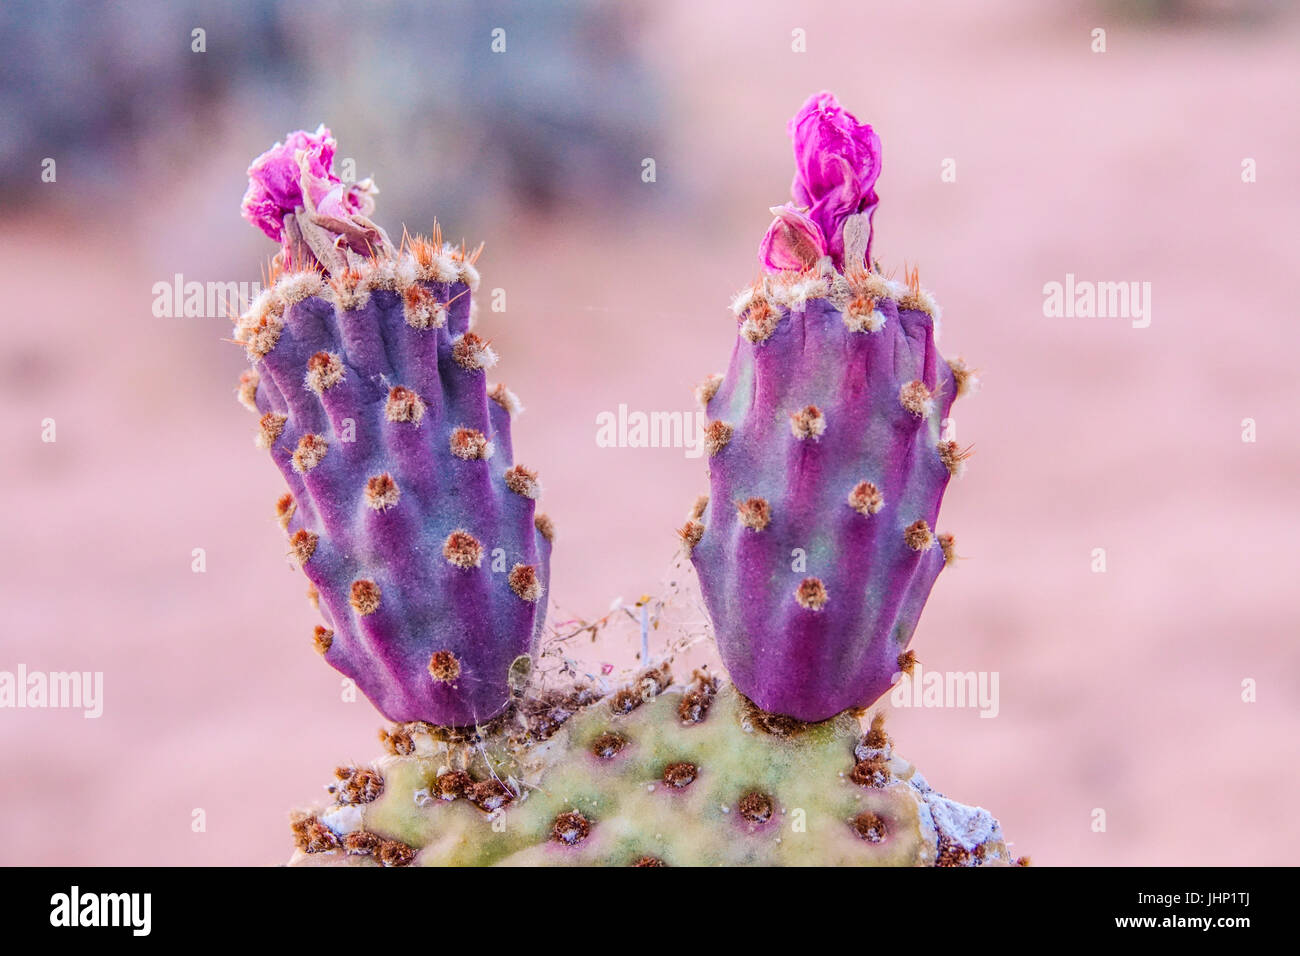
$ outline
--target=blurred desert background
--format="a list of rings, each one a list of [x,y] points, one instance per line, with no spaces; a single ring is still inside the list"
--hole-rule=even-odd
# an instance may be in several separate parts
[[[551,571],[555,619],[592,618],[674,581],[675,527],[706,482],[703,463],[678,449],[597,448],[595,416],[615,409],[693,411],[692,386],[727,363],[735,334],[728,301],[758,272],[756,249],[774,206],[786,200],[793,166],[784,124],[810,93],[827,88],[883,138],[875,253],[888,269],[915,265],[944,308],[942,349],[979,367],[983,390],[955,407],[959,438],[976,446],[965,477],[950,485],[939,529],[955,532],[964,562],[940,577],[912,645],[925,668],[999,673],[998,717],[967,709],[895,709],[889,722],[900,751],[948,796],[992,810],[1017,851],[1044,865],[1285,864],[1295,860],[1300,688],[1295,556],[1300,468],[1299,321],[1291,288],[1299,252],[1300,12],[1284,2],[686,3],[280,3],[81,5],[10,0],[0,10],[0,163],[5,172],[0,365],[0,670],[103,671],[105,712],[0,709],[0,864],[277,864],[289,856],[288,810],[320,797],[335,765],[377,757],[380,717],[366,701],[342,702],[339,677],[310,648],[315,615],[271,513],[283,480],[251,440],[255,422],[232,398],[243,360],[224,317],[155,317],[155,282],[257,281],[274,246],[238,217],[248,161],[292,129],[327,123],[360,176],[378,181],[378,221],[483,242],[483,289],[506,289],[507,311],[480,310],[480,327],[503,357],[497,372],[528,408],[515,430],[516,458],[539,470],[559,535]],[[1152,321],[1043,317],[1043,285],[1065,278],[1151,282]],[[637,650],[626,633],[573,652],[621,668]],[[506,30],[506,53],[489,51],[495,27]],[[57,181],[41,181],[44,158],[56,159]],[[206,572],[191,571],[193,548],[205,549]],[[1106,549],[1107,572],[1092,571],[1094,548]],[[44,419],[57,421],[57,441],[42,442]]]

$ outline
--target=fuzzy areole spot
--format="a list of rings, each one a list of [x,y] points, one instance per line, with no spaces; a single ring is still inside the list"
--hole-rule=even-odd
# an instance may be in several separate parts
[[[625,687],[618,689],[610,698],[610,710],[617,715],[626,715],[640,706],[643,701],[640,693],[632,687]]]
[[[316,853],[325,852],[338,848],[339,840],[332,830],[323,824],[314,815],[298,814],[291,818],[291,827],[296,847],[306,853]]]
[[[937,444],[938,457],[948,471],[951,477],[960,477],[965,467],[964,462],[972,455],[971,448],[961,449],[956,441],[943,441]]]
[[[908,650],[899,655],[897,659],[897,668],[901,674],[911,675],[917,662],[917,657],[914,651]]]
[[[396,505],[400,498],[400,489],[390,473],[385,473],[368,478],[364,493],[364,499],[367,506],[373,510],[382,512]]]
[[[288,525],[292,517],[296,510],[296,501],[291,493],[286,492],[277,499],[276,506],[276,516],[281,528],[287,531]]]
[[[797,311],[805,311],[809,301],[825,297],[830,291],[830,286],[826,279],[808,270],[784,271],[777,279],[781,286],[774,291],[790,309]],[[815,260],[808,265],[814,265]]]
[[[376,582],[366,579],[361,579],[353,582],[350,589],[350,604],[360,615],[365,616],[375,612],[379,608],[381,600],[381,589]]]
[[[937,536],[944,558],[945,567],[950,566],[954,563],[957,557],[955,550],[955,536],[949,533],[945,533]]]
[[[634,860],[631,866],[636,867],[664,867],[668,865],[657,857],[647,855]]]
[[[306,386],[318,395],[342,382],[345,376],[345,367],[337,355],[323,351],[314,354],[307,362],[307,371],[305,381]]]
[[[370,855],[379,848],[384,841],[381,837],[366,831],[354,831],[346,835],[343,840],[343,847],[348,855]]]
[[[385,840],[379,845],[378,849],[373,852],[373,856],[380,861],[384,867],[402,867],[410,865],[414,860],[416,854],[414,849],[407,844],[394,840]]]
[[[716,456],[731,440],[734,429],[730,423],[719,420],[709,421],[705,429],[704,444],[707,452],[710,457]]]
[[[259,430],[256,440],[258,446],[267,449],[271,448],[281,435],[287,422],[287,416],[277,412],[267,412],[259,419]]]
[[[621,735],[613,732],[605,732],[596,737],[591,743],[590,750],[599,759],[611,759],[623,750],[627,744],[627,739]]]
[[[941,836],[938,843],[938,854],[935,867],[960,867],[972,865],[970,852],[947,837]]]
[[[740,333],[749,342],[757,345],[771,337],[778,327],[782,314],[765,298],[755,297],[741,318]]]
[[[385,409],[385,414],[387,421],[395,423],[408,423],[419,425],[425,413],[425,402],[412,390],[403,386],[395,386],[390,390]]]
[[[305,529],[299,529],[290,536],[290,546],[294,556],[300,565],[305,565],[314,554],[318,544],[318,536],[314,533]]]
[[[502,782],[494,778],[490,778],[471,785],[467,787],[464,794],[466,799],[483,812],[491,813],[505,806],[514,800],[515,794]]]
[[[974,371],[968,367],[967,363],[959,357],[955,357],[947,362],[954,379],[956,397],[960,398],[972,394],[978,384],[978,379]]]
[[[826,587],[821,580],[815,577],[808,577],[803,580],[795,591],[795,598],[799,605],[808,610],[816,612],[822,610],[828,602],[828,595]]]
[[[539,534],[548,542],[554,542],[555,530],[552,519],[544,513],[537,513],[534,518],[534,525]]]
[[[871,719],[868,731],[863,736],[861,742],[862,746],[869,749],[883,749],[891,745],[891,741],[885,730],[886,716],[883,711],[877,711]]]
[[[583,814],[577,811],[568,811],[557,816],[552,826],[552,839],[556,842],[569,846],[577,845],[587,838],[591,830],[591,824]]]
[[[610,711],[617,715],[626,715],[664,691],[671,685],[672,679],[669,663],[665,662],[659,666],[648,669],[640,673],[631,684],[621,688],[610,697]]]
[[[536,472],[521,465],[514,465],[503,474],[504,482],[509,490],[525,498],[534,499],[539,497],[541,491]]]
[[[373,802],[382,794],[384,787],[384,778],[378,771],[370,768],[341,767],[336,769],[335,775],[339,782],[334,789],[337,802],[342,805],[363,804]]]
[[[851,781],[856,785],[866,787],[882,788],[887,785],[890,779],[889,762],[887,758],[882,755],[872,755],[856,763],[850,774]]]
[[[760,824],[770,819],[774,811],[774,804],[772,799],[768,794],[758,791],[752,791],[741,797],[737,805],[738,812],[742,818],[751,823]]]
[[[906,273],[907,286],[906,291],[900,298],[898,304],[900,309],[907,309],[921,311],[933,317],[936,311],[936,307],[929,295],[920,285],[919,268],[914,267]]]
[[[449,770],[435,777],[433,787],[439,799],[446,801],[451,801],[465,795],[474,782],[471,776],[463,770]]]
[[[380,728],[379,738],[382,745],[389,754],[397,756],[408,756],[414,752],[414,740],[412,734],[404,727],[394,727],[391,731]]]
[[[857,294],[848,304],[844,312],[844,324],[851,332],[868,333],[875,333],[885,326],[886,318],[883,312],[875,309],[875,302],[871,296],[864,294]]]
[[[319,465],[324,458],[329,447],[328,443],[321,435],[309,434],[301,437],[292,456],[292,465],[295,471],[301,474],[306,474]]]
[[[929,550],[935,542],[934,537],[925,519],[919,519],[904,530],[904,541],[909,548],[917,552],[924,552]]]
[[[496,383],[489,388],[488,395],[494,402],[512,416],[516,416],[523,411],[522,404],[516,395],[502,383]]]
[[[269,311],[259,317],[247,317],[240,324],[236,332],[236,340],[246,346],[246,353],[250,361],[257,361],[266,357],[277,345],[283,330],[281,315],[283,307],[281,303],[278,311]]]
[[[716,395],[724,379],[723,375],[715,373],[710,375],[695,388],[695,397],[701,408],[706,408],[709,403]]]
[[[508,574],[508,582],[511,589],[518,597],[525,601],[532,602],[538,601],[542,594],[542,587],[535,567],[530,565],[516,564]]]
[[[705,528],[703,524],[694,520],[689,520],[675,532],[686,548],[688,552],[692,552],[702,539]]]
[[[237,397],[240,403],[251,412],[257,413],[256,396],[257,388],[260,382],[260,374],[254,369],[248,369],[241,374],[236,392]]]
[[[443,556],[449,563],[458,568],[467,569],[480,567],[485,548],[473,535],[462,529],[458,529],[451,532],[446,539],[443,546]]]
[[[329,290],[338,308],[344,311],[353,311],[363,308],[369,300],[370,291],[361,272],[356,269],[347,269],[329,280]]]
[[[454,340],[452,348],[452,359],[462,368],[468,371],[478,371],[493,367],[497,362],[497,356],[486,341],[473,332],[467,331]]]
[[[675,789],[684,789],[694,782],[698,775],[698,769],[695,764],[688,762],[676,762],[666,766],[662,773],[662,780],[669,787]]]
[[[779,738],[793,738],[818,725],[817,723],[809,723],[790,716],[770,712],[761,708],[751,700],[741,695],[745,722],[755,729]]]
[[[404,238],[404,245],[409,249],[417,267],[417,273],[422,280],[443,283],[451,283],[456,281],[460,271],[449,254],[449,249],[444,242],[440,227],[436,222],[429,237],[417,236]]]
[[[810,439],[817,442],[824,433],[827,425],[824,415],[816,405],[809,405],[801,410],[790,415],[792,433],[796,439],[803,440]]]
[[[292,271],[285,273],[275,282],[274,291],[277,296],[290,306],[319,294],[325,288],[322,276],[314,269],[305,269],[301,271]]]
[[[447,313],[446,306],[439,302],[433,294],[419,285],[412,284],[402,291],[404,317],[407,325],[416,330],[424,331],[443,327],[446,323]]]
[[[866,517],[876,514],[884,507],[884,500],[882,494],[874,484],[868,481],[860,481],[850,492],[848,498],[849,505],[856,511]]]
[[[736,503],[739,522],[747,528],[754,531],[764,531],[771,522],[771,509],[769,503],[761,497],[753,497]]]
[[[876,844],[883,842],[888,837],[888,829],[885,820],[879,815],[870,811],[866,811],[855,816],[852,821],[852,829],[859,838],[869,843]]]
[[[433,652],[428,665],[428,671],[435,681],[443,683],[452,683],[460,676],[461,670],[460,662],[452,652],[444,649]]]
[[[460,427],[453,430],[450,436],[449,442],[451,453],[458,458],[465,460],[486,460],[492,457],[494,449],[492,444],[480,430],[464,427]]]
[[[697,669],[693,675],[693,681],[681,698],[678,708],[678,716],[683,724],[695,724],[704,720],[717,694],[719,683],[718,679]]]
[[[934,410],[933,398],[929,389],[924,383],[917,379],[902,386],[899,393],[899,400],[902,407],[915,416],[924,418],[929,416]]]
[[[334,636],[334,632],[330,629],[321,625],[317,625],[314,630],[313,643],[316,650],[323,655],[327,653],[332,646]]]

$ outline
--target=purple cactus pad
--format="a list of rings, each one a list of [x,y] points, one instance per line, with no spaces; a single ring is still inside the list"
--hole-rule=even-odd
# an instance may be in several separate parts
[[[739,296],[734,308],[741,325],[728,372],[700,389],[711,424],[707,430],[711,492],[707,505],[697,504],[681,534],[692,555],[723,660],[736,686],[763,709],[807,721],[823,720],[849,708],[866,707],[888,690],[896,674],[909,666],[904,656],[934,581],[953,556],[953,538],[934,531],[944,489],[967,455],[940,432],[953,400],[972,383],[964,364],[943,360],[933,342],[938,310],[913,271],[904,285],[865,268],[880,155],[875,134],[838,108],[828,93],[812,98],[791,125],[799,167],[795,195],[813,203],[812,213],[779,214],[762,247],[768,266],[782,265]],[[808,236],[835,236],[841,254],[812,255]]]
[[[871,313],[878,329],[855,328],[854,306],[819,297],[788,305],[790,286],[776,281],[765,283],[746,303],[744,319],[766,337],[737,341],[729,370],[706,407],[710,419],[731,425],[730,437],[709,460],[711,497],[699,520],[704,529],[692,553],[722,658],[738,688],[765,710],[815,722],[852,707],[866,707],[890,688],[934,580],[951,554],[951,539],[934,533],[941,497],[961,455],[938,434],[958,388],[953,371],[934,348],[932,315],[918,308],[899,307],[910,298],[906,289],[875,298]]]
[[[259,442],[268,449],[291,488],[277,508],[291,551],[313,586],[326,625],[317,629],[316,646],[330,664],[352,679],[388,719],[458,726],[482,723],[502,712],[510,701],[512,663],[534,652],[544,622],[551,536],[551,522],[536,512],[537,476],[512,462],[511,419],[518,403],[504,386],[488,386],[485,371],[497,360],[489,346],[471,331],[471,295],[479,280],[470,255],[434,239],[412,239],[399,250],[381,240],[374,255],[358,255],[347,243],[310,245],[346,268],[325,273],[320,257],[295,256],[286,227],[286,244],[273,269],[273,283],[238,321],[236,338],[247,348],[253,367],[241,381],[240,398],[262,416]],[[335,221],[299,208],[288,216],[311,220],[310,227],[328,235]]]

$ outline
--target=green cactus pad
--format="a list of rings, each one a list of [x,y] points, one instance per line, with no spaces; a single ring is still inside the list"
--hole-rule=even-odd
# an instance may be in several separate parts
[[[506,720],[480,733],[457,734],[420,724],[400,725],[381,735],[390,753],[371,768],[339,768],[333,806],[293,817],[296,850],[290,865],[824,865],[915,866],[1013,863],[996,820],[985,811],[956,804],[931,789],[916,769],[896,755],[878,717],[865,733],[860,719],[847,713],[814,725],[762,713],[730,686],[698,674],[692,685],[658,690],[669,681],[665,670],[647,672],[632,686],[603,699],[583,689],[550,696],[526,723]]]

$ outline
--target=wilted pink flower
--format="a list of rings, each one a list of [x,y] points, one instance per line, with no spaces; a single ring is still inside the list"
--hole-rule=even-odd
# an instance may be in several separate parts
[[[790,204],[778,207],[772,207],[771,211],[776,217],[763,238],[760,248],[760,259],[765,267],[774,270],[802,270],[814,266],[827,252],[826,242],[820,226],[813,220]]]
[[[337,144],[327,127],[321,124],[313,134],[300,130],[288,135],[283,143],[277,143],[256,159],[248,169],[249,185],[240,208],[244,218],[275,240],[282,240],[284,216],[308,204],[303,195],[309,192],[313,204],[320,212],[340,219],[363,210],[364,190],[343,183],[332,172],[332,164]]]
[[[870,125],[859,123],[854,116],[841,108],[832,93],[822,92],[809,98],[789,124],[788,129],[794,145],[796,172],[792,187],[793,205],[818,227],[824,239],[824,248],[840,266],[844,266],[844,222],[852,215],[865,213],[870,221],[878,201],[874,187],[881,170],[881,147],[879,139]],[[763,258],[766,265],[769,241],[765,238]]]

